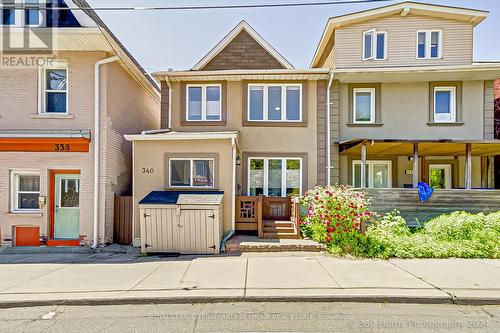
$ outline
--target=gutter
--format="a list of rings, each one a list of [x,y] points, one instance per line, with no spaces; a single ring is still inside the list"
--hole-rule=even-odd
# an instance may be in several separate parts
[[[119,56],[114,56],[106,58],[97,61],[94,66],[94,108],[94,131],[93,135],[94,141],[94,182],[93,205],[93,241],[92,248],[94,249],[98,246],[99,208],[99,197],[100,157],[100,69],[101,65],[107,64],[119,60]]]
[[[237,150],[235,137],[231,138],[232,152],[232,187],[231,210],[231,215],[232,223],[231,230],[224,237],[221,242],[220,248],[220,252],[223,253],[225,252],[225,244],[235,233],[235,217],[236,195],[236,160]]]
[[[168,113],[168,126],[167,124],[168,129],[171,129],[172,127],[172,88],[171,83],[168,77],[169,76],[165,76],[166,83],[169,89],[169,94]]]
[[[327,125],[326,132],[327,164],[327,186],[331,186],[331,113],[330,109],[331,105],[331,95],[330,97],[332,82],[333,82],[334,74],[333,72],[330,72],[330,76],[326,92],[327,96],[326,105],[326,113]]]

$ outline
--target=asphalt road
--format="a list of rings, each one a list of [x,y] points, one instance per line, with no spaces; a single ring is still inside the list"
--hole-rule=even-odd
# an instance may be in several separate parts
[[[0,332],[185,332],[352,332],[500,332],[500,306],[419,305],[415,304],[322,303],[219,303],[211,304],[118,305],[114,306],[53,306],[22,308],[0,309]]]

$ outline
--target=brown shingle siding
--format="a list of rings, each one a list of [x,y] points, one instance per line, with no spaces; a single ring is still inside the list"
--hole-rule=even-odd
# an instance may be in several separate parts
[[[243,29],[230,43],[207,64],[201,70],[242,69],[281,69],[286,68],[279,62],[245,31]]]

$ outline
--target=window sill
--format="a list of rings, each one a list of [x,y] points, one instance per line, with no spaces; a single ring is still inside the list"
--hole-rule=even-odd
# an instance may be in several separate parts
[[[462,126],[466,123],[462,122],[448,122],[450,123],[444,122],[428,122],[427,125],[430,126],[438,126],[436,127],[443,126]]]
[[[68,114],[33,114],[29,116],[32,119],[74,119],[74,115]]]
[[[349,127],[382,127],[383,125],[383,123],[347,123],[346,125]]]
[[[244,120],[242,125],[245,127],[307,127],[307,122],[303,120],[304,121],[252,121]]]
[[[9,212],[5,214],[10,217],[42,217],[43,215],[43,213],[39,212]]]
[[[192,121],[182,120],[181,122],[181,126],[226,126],[226,121],[222,120],[223,121]]]

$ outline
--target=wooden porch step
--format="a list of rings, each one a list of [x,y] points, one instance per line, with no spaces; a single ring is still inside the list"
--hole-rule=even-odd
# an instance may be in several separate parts
[[[269,234],[276,234],[285,233],[295,234],[295,229],[291,228],[264,228],[263,230],[264,234],[268,233]]]
[[[279,227],[294,227],[294,222],[290,221],[275,221],[265,220],[267,221],[263,221],[263,227]]]
[[[265,239],[294,239],[298,238],[296,233],[294,232],[264,232],[263,237]]]

